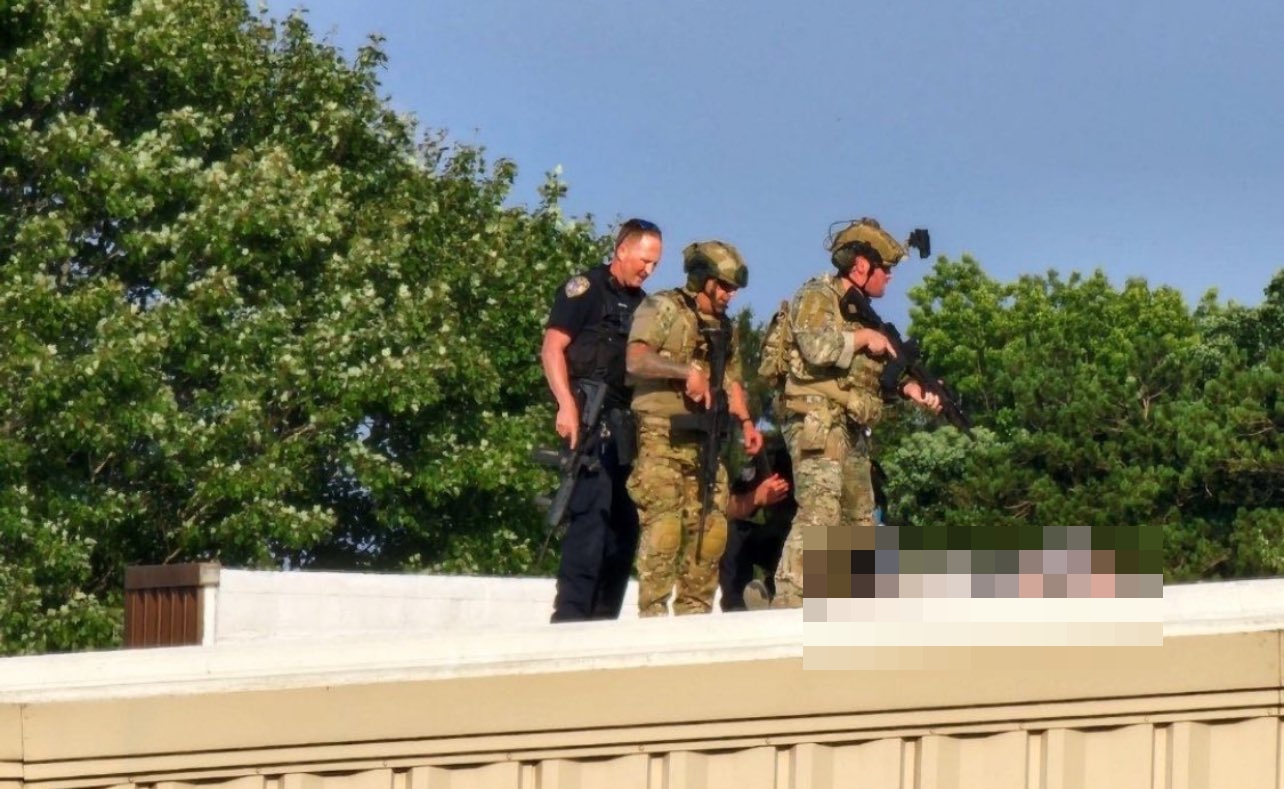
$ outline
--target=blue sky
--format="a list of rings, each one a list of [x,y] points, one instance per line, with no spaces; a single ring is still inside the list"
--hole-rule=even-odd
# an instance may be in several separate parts
[[[715,236],[737,244],[751,266],[751,286],[736,300],[764,317],[807,277],[828,269],[822,242],[830,222],[869,214],[902,238],[916,225],[931,228],[935,253],[974,256],[991,276],[1006,281],[1025,273],[1103,269],[1117,286],[1132,275],[1180,288],[1191,303],[1213,286],[1223,298],[1255,305],[1284,256],[1284,4],[1276,0],[1209,2],[1130,0],[973,2],[942,0],[854,3],[835,0],[659,0],[642,4],[601,0],[269,0],[275,17],[303,5],[313,29],[350,53],[372,33],[383,35],[390,60],[382,84],[394,107],[414,113],[423,125],[514,160],[521,169],[514,200],[533,204],[544,172],[559,165],[570,188],[566,212],[594,215],[600,226],[638,214],[664,227],[667,252],[649,290],[679,283],[683,244]],[[908,304],[903,293],[929,266],[916,258],[900,267],[882,307],[886,318],[904,323]]]

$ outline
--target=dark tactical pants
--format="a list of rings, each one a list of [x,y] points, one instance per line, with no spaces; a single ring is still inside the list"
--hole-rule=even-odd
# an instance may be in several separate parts
[[[774,574],[779,562],[789,530],[787,526],[783,529],[772,523],[760,524],[744,520],[736,520],[729,527],[727,545],[719,566],[719,583],[721,590],[720,606],[723,611],[746,611],[744,592],[746,585],[753,580],[755,567],[765,570],[764,584],[770,596],[775,594]]]
[[[618,618],[629,580],[639,535],[638,511],[626,488],[632,466],[619,464],[615,438],[603,441],[599,454],[600,468],[595,471],[582,473],[568,506],[568,528],[563,539],[552,622],[562,622]]]

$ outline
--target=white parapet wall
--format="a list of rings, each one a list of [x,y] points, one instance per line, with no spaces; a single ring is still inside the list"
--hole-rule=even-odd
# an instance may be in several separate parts
[[[222,569],[218,585],[207,588],[205,644],[231,643],[404,634],[408,636],[441,632],[517,628],[548,623],[555,593],[555,579],[319,572],[267,572]],[[630,582],[621,619],[637,619],[636,582]]]
[[[1235,631],[1243,632],[1284,629],[1284,578],[1273,578],[1167,585],[1164,589],[1165,635],[1189,635]]]
[[[250,571],[221,568],[216,583],[204,588],[204,644],[368,637],[433,635],[445,632],[521,628],[548,624],[555,593],[555,579],[409,574]],[[1162,601],[1155,601],[1155,621],[1163,620],[1167,635],[1279,628],[1284,625],[1284,578],[1166,586]],[[620,620],[637,620],[637,584],[629,582]],[[1057,603],[1109,610],[1109,601],[1053,601]],[[1038,606],[1037,601],[1023,600],[1025,606]]]

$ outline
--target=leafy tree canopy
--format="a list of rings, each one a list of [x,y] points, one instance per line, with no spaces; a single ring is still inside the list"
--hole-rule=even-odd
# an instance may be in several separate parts
[[[516,572],[528,569],[540,520],[528,502],[545,480],[526,460],[530,444],[551,424],[536,352],[552,290],[570,273],[600,259],[606,248],[589,220],[567,221],[557,207],[565,187],[551,175],[533,209],[508,204],[516,166],[419,131],[377,94],[383,56],[376,39],[347,61],[296,16],[279,23],[250,13],[240,0],[13,0],[0,5],[0,428],[0,648],[11,653],[110,645],[117,637],[124,565],[212,559],[243,566],[432,568],[450,571]]]
[[[925,420],[908,414],[887,438],[885,461],[891,475],[892,507],[905,525],[904,547],[993,548],[1040,547],[1049,529],[1091,526],[1093,548],[1116,550],[1119,572],[1164,572],[1169,579],[1275,574],[1284,570],[1284,399],[1284,354],[1279,350],[1284,324],[1284,271],[1275,277],[1260,308],[1220,307],[1211,295],[1192,312],[1174,289],[1132,280],[1115,289],[1102,274],[1026,276],[1006,285],[988,278],[974,260],[939,260],[931,274],[911,292],[913,333],[921,337],[930,366],[958,389],[980,429],[974,444],[949,429],[915,433]]]

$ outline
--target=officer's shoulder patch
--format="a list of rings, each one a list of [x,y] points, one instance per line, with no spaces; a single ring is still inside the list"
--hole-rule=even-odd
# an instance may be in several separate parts
[[[568,297],[573,298],[579,297],[588,291],[591,285],[590,280],[585,276],[581,275],[573,278],[566,283],[565,288],[565,292]]]

